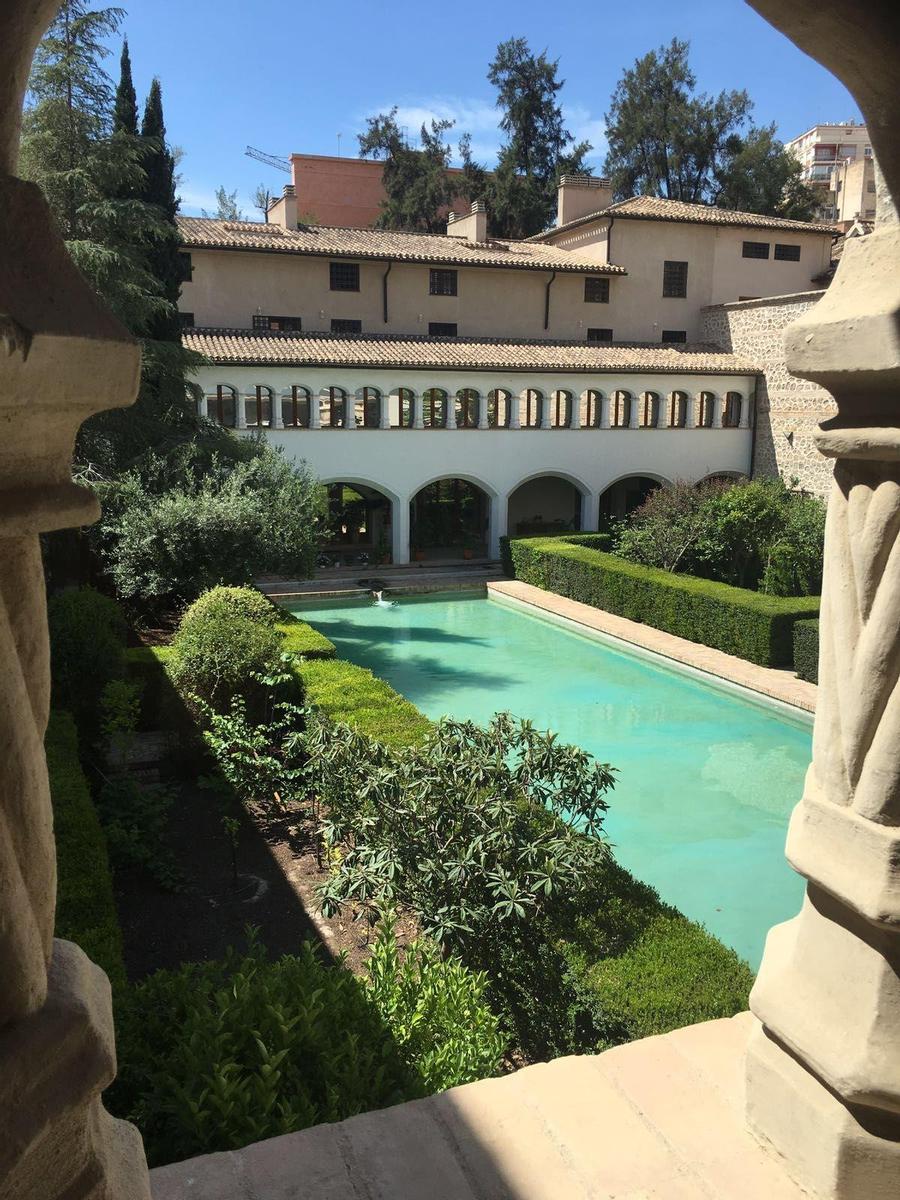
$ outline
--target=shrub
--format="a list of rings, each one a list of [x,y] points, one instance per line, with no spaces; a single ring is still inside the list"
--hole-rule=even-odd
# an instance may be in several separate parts
[[[216,584],[246,585],[264,571],[304,577],[312,574],[318,534],[325,511],[324,492],[304,465],[293,465],[265,445],[254,448],[252,457],[242,462],[215,456],[203,464],[189,464],[175,480],[171,471],[130,473],[101,489],[104,511],[98,530],[92,536],[119,597],[138,613],[148,615],[182,607]]]
[[[425,1094],[432,1094],[454,1086],[496,1074],[506,1048],[506,1041],[486,999],[488,983],[486,975],[468,970],[457,958],[443,958],[438,947],[429,940],[416,941],[399,954],[390,916],[383,919],[367,965],[369,994],[386,1022],[406,1062],[417,1071]]]
[[[818,614],[819,597],[792,598],[769,596],[707,580],[684,576],[632,563],[615,556],[555,539],[530,539],[510,543],[516,578],[562,595],[763,665],[776,666],[790,665],[793,656],[792,629],[796,620]]]
[[[813,683],[818,683],[819,635],[819,620],[804,620],[796,622],[793,628],[794,668],[800,678]]]
[[[823,552],[825,505],[821,500],[790,491],[781,478],[734,483],[708,482],[697,486],[680,480],[670,487],[656,489],[616,532],[615,552],[630,561],[670,571],[678,571],[776,595],[810,595],[820,591]]]
[[[256,589],[248,587],[232,587],[220,585],[209,589],[190,605],[180,620],[179,626],[181,630],[189,629],[194,622],[213,622],[238,617],[260,624],[274,626],[278,618],[278,611],[269,599]]]
[[[175,652],[171,646],[140,646],[126,649],[125,659],[128,676],[141,690],[141,711],[140,728],[147,730],[173,730],[190,737],[195,731],[194,722],[174,684],[170,672],[175,660]]]
[[[496,1024],[482,1003],[483,980],[419,947],[401,967],[390,931],[376,943],[376,976],[367,984],[339,965],[324,964],[307,942],[298,953],[270,963],[253,940],[245,957],[231,952],[224,961],[185,965],[176,971],[160,971],[134,988],[119,1012],[119,1079],[107,1095],[111,1109],[138,1122],[152,1165],[205,1153],[235,1149],[249,1143],[410,1099],[497,1071],[502,1050]]]
[[[322,840],[336,861],[333,874],[320,890],[322,911],[331,916],[344,904],[371,917],[385,903],[399,902],[414,909],[425,932],[443,944],[471,955],[480,967],[491,962],[497,942],[521,937],[559,895],[580,896],[585,878],[609,853],[599,835],[614,774],[583,750],[557,742],[555,736],[535,730],[531,724],[500,713],[485,727],[444,718],[435,726],[422,746],[397,753],[343,726],[310,721],[307,739],[310,784],[324,800],[327,816],[321,823]]]
[[[51,715],[45,740],[57,855],[57,881],[56,936],[76,942],[92,960],[104,969],[117,991],[125,982],[121,932],[117,917],[104,833],[92,802],[89,787],[79,762],[77,732],[71,714],[55,710]]]
[[[615,552],[629,561],[669,571],[697,572],[699,564],[698,545],[709,525],[709,499],[723,490],[723,484],[709,483],[698,486],[684,481],[676,481],[672,486],[655,488],[640,507],[633,512],[628,520],[617,528],[614,546]]]
[[[218,710],[223,710],[234,696],[240,696],[254,704],[258,703],[261,688],[260,677],[269,675],[276,669],[281,651],[281,638],[274,626],[258,622],[237,614],[220,616],[213,612],[194,617],[180,626],[172,643],[174,653],[169,666],[171,676],[183,696],[193,695]]]
[[[142,783],[127,774],[122,774],[105,781],[98,794],[96,805],[104,830],[110,859],[116,871],[136,868],[146,872],[159,887],[169,891],[180,891],[184,885],[184,878],[166,841],[170,812],[175,799],[172,790],[162,785]]]
[[[96,731],[97,707],[100,695],[106,683],[123,675],[126,623],[119,606],[112,600],[91,588],[58,592],[49,599],[48,609],[54,706],[71,711],[79,725],[91,734]]]

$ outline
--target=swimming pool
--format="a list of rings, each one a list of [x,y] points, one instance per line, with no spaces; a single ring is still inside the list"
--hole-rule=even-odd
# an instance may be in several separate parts
[[[703,923],[757,968],[768,927],[797,913],[804,885],[783,859],[788,815],[799,797],[811,751],[811,721],[638,656],[493,599],[432,595],[377,605],[367,600],[296,605],[291,610],[331,638],[342,657],[373,670],[430,717],[449,715],[483,721],[501,709],[529,718],[619,769],[605,824],[619,861],[687,915]]]

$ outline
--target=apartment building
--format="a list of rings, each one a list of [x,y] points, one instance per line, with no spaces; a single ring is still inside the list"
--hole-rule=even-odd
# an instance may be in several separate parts
[[[816,216],[821,220],[838,223],[846,230],[855,220],[870,221],[875,219],[875,162],[866,126],[852,121],[843,124],[828,124],[816,125],[798,137],[786,143],[786,148],[798,158],[803,167],[804,179],[818,194],[821,202]]]
[[[181,217],[185,281],[181,301],[186,343],[208,358],[199,374],[205,414],[236,430],[261,432],[293,458],[305,460],[327,484],[353,487],[379,511],[378,531],[399,563],[424,541],[423,498],[452,483],[461,506],[478,513],[476,543],[494,557],[503,533],[545,528],[596,529],[603,518],[621,514],[659,483],[750,472],[756,363],[699,342],[704,308],[721,302],[805,291],[828,263],[834,228],[641,197],[613,204],[606,181],[574,176],[561,182],[557,225],[525,242],[492,238],[483,202],[475,202],[466,215],[450,214],[445,235],[302,225],[295,189],[289,185],[266,225]]]

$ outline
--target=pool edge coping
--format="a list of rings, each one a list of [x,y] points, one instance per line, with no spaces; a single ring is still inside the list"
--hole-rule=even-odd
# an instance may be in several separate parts
[[[725,691],[736,692],[792,717],[811,721],[815,712],[817,686],[775,669],[759,666],[716,649],[699,644],[520,581],[508,580],[486,584],[488,597],[535,615],[662,665],[681,670]]]

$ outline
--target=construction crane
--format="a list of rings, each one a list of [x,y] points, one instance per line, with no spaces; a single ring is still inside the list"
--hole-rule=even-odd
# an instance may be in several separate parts
[[[258,161],[290,174],[291,170],[289,163],[286,159],[273,155],[265,153],[258,149],[248,145],[245,150],[246,155]]]

